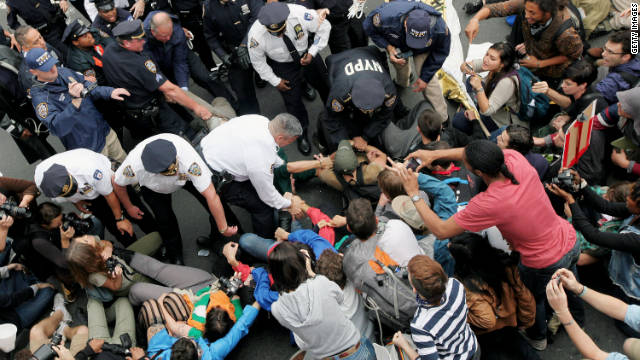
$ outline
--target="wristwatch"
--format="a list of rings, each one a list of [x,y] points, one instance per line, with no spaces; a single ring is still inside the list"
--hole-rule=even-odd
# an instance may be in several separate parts
[[[411,197],[411,201],[414,203],[420,201],[422,199],[419,195],[415,195]]]
[[[116,223],[121,221],[125,220],[125,218],[124,213],[121,213],[121,216],[115,219],[115,221]]]

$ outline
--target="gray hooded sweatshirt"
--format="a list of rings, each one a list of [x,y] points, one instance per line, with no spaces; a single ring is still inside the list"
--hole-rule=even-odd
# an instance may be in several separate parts
[[[272,304],[271,311],[280,324],[293,332],[297,344],[302,350],[306,350],[308,355],[315,359],[320,359],[334,355],[346,350],[355,345],[361,338],[360,333],[351,321],[344,315],[339,306],[343,301],[343,293],[339,286],[322,275],[317,276],[302,283],[295,291],[288,293],[281,293],[278,300]]]

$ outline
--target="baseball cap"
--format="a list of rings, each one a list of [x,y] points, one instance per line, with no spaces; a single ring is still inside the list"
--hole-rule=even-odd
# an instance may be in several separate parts
[[[152,173],[159,173],[167,171],[172,164],[176,162],[176,157],[177,153],[175,145],[170,141],[163,139],[157,139],[146,144],[142,152],[141,157],[142,163],[145,170]]]
[[[46,72],[50,71],[52,67],[58,63],[58,60],[54,57],[47,51],[43,49],[39,48],[33,48],[26,53],[25,60],[27,65],[30,69],[42,71]]]
[[[425,230],[426,227],[424,223],[413,202],[409,196],[405,195],[401,195],[394,198],[391,203],[392,208],[397,215],[405,222],[410,226],[415,229],[420,230]],[[421,191],[419,195],[427,204],[429,207],[429,202],[428,197],[425,193]]]
[[[358,163],[356,155],[351,145],[349,140],[342,140],[339,144],[335,155],[333,168],[336,173],[342,175],[348,175],[352,174],[357,167]]]
[[[62,197],[68,197],[74,195],[77,191],[78,185],[74,177],[69,173],[65,167],[59,164],[53,164],[44,172],[40,187],[43,193],[49,198]]]
[[[385,90],[383,84],[379,79],[367,76],[362,76],[355,80],[352,89],[352,100],[355,107],[364,110],[374,110],[383,104],[385,96]]]
[[[410,11],[406,19],[406,43],[408,47],[415,49],[421,49],[427,47],[427,43],[429,39],[430,16],[427,11],[420,9]]]

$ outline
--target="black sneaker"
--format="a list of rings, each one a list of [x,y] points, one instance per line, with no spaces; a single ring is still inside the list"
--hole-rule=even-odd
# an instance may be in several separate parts
[[[303,93],[303,97],[307,100],[309,101],[313,101],[316,97],[316,92],[314,88],[309,85],[309,83],[305,82],[304,86],[305,86]]]

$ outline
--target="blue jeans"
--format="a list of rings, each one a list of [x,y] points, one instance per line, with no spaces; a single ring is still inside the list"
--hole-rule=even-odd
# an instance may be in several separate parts
[[[267,261],[267,253],[269,249],[276,241],[272,239],[264,238],[256,234],[252,233],[246,233],[241,236],[239,240],[239,244],[241,249],[249,254],[257,260],[266,263]],[[301,223],[293,219],[292,226],[292,232],[302,229]]]
[[[376,356],[374,348],[370,340],[364,337],[360,341],[360,345],[358,349],[353,354],[341,359],[338,355],[330,357],[335,360],[375,360]]]
[[[5,248],[4,250],[0,252],[0,267],[8,264],[11,250],[11,246],[14,240],[8,237],[6,239],[6,243]]]
[[[39,290],[36,296],[14,307],[15,310],[20,320],[20,325],[24,328],[29,327],[35,323],[43,312],[47,309],[55,293],[54,289],[48,287]],[[39,281],[32,275],[28,275],[21,271],[11,271],[9,278],[0,280],[0,293],[9,294],[17,292]]]
[[[522,281],[532,293],[536,301],[536,317],[534,325],[527,330],[527,334],[530,338],[539,340],[545,338],[547,329],[546,320],[551,317],[551,313],[547,312],[546,297],[546,287],[552,276],[558,269],[565,268],[569,270],[579,279],[576,266],[580,252],[580,246],[577,240],[575,246],[555,263],[545,268],[539,269],[530,268],[525,266],[520,263],[518,267]],[[574,318],[578,324],[582,325],[584,321],[584,304],[573,292],[567,291],[568,304],[571,312]]]

